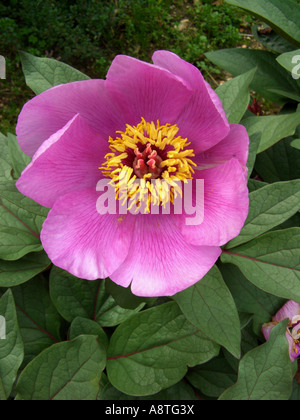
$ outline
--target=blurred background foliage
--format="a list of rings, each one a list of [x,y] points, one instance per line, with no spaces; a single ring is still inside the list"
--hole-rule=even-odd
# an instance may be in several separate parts
[[[94,78],[104,78],[110,63],[116,54],[126,54],[151,62],[151,56],[156,49],[171,50],[200,68],[210,83],[216,84],[215,80],[221,77],[220,70],[204,57],[204,52],[246,44],[250,41],[246,34],[251,32],[251,18],[220,0],[174,0],[38,0],[7,0],[0,3],[0,54],[6,57],[7,65],[7,79],[0,82],[0,128],[3,133],[10,131],[14,132],[17,116],[25,102],[33,96],[32,92],[26,87],[22,73],[18,53],[19,49],[38,56],[53,57],[73,66]]]

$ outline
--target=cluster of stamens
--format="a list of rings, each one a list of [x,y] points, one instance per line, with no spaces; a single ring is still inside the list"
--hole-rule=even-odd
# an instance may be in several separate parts
[[[168,202],[174,202],[178,194],[182,195],[181,183],[193,178],[195,164],[191,158],[195,156],[192,149],[188,149],[189,144],[187,140],[178,135],[179,128],[175,125],[166,124],[161,126],[159,121],[148,123],[143,118],[137,126],[126,125],[126,130],[117,132],[118,137],[109,139],[111,152],[104,156],[106,160],[100,168],[104,176],[111,178],[111,185],[114,185],[116,192],[116,198],[122,201],[122,204],[128,203],[128,210],[135,204],[138,210],[143,204],[144,212],[149,213],[151,204],[165,207]]]
[[[294,341],[293,346],[293,350],[295,354],[299,354],[300,356],[300,316],[295,316],[290,323],[289,328],[289,332],[292,337]]]

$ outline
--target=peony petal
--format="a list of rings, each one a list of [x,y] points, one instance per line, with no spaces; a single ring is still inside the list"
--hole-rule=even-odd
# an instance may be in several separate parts
[[[41,240],[45,250],[53,264],[69,272],[77,277],[89,280],[108,277],[124,262],[129,250],[135,220],[134,216],[128,215],[121,222],[118,215],[100,215],[97,211],[96,206],[99,195],[96,190],[90,189],[71,193],[60,198],[55,204],[44,224],[41,234]]]
[[[272,330],[277,324],[278,323],[273,322],[269,323],[263,324],[262,328],[262,332],[264,336],[266,341],[268,341]]]
[[[217,95],[204,79],[200,72],[196,67],[185,61],[173,53],[166,51],[156,51],[153,56],[153,63],[168,70],[172,73],[186,81],[194,92],[193,96],[180,115],[177,120],[177,124],[180,130],[178,134],[187,139],[193,144],[191,146],[197,154],[209,149],[218,143],[228,135],[230,130],[229,124],[220,100]]]
[[[220,142],[215,146],[204,152],[197,155],[193,160],[198,165],[197,169],[204,169],[219,165],[233,158],[238,159],[242,166],[246,167],[249,151],[249,137],[246,130],[245,126],[234,124],[230,124],[230,132],[227,137]]]
[[[17,187],[21,193],[36,201],[43,206],[51,208],[57,199],[61,196],[73,191],[89,188],[96,189],[97,183],[102,176],[99,166],[103,163],[105,154],[109,151],[107,142],[96,132],[90,127],[80,115],[76,115],[64,128],[58,131],[42,144],[34,156],[32,161],[22,174],[17,183]]]
[[[198,282],[212,267],[221,253],[221,249],[217,247],[198,247],[186,243],[179,230],[174,223],[174,217],[167,215],[138,215],[136,221],[132,242],[128,256],[125,262],[110,276],[112,280],[123,287],[128,287],[132,281],[131,289],[133,293],[139,296],[171,296]]]
[[[247,217],[249,209],[249,195],[245,173],[237,159],[233,159],[220,166],[205,170],[200,171],[196,171],[193,183],[194,190],[193,195],[193,199],[195,198],[196,180],[204,180],[204,219],[202,223],[194,226],[188,226],[182,216],[182,231],[185,238],[189,243],[200,246],[222,246],[235,237],[239,235]],[[203,203],[196,203],[199,206]]]
[[[290,319],[291,320],[295,317],[300,315],[300,303],[298,303],[292,300],[290,300],[281,308],[273,318],[274,323],[275,322],[280,322],[286,319]]]
[[[114,97],[118,104],[122,104],[122,111],[127,117],[127,123],[132,125],[140,122],[142,117],[149,122],[159,120],[161,124],[171,123],[175,124],[178,115],[192,96],[192,92],[188,85],[178,77],[167,71],[145,62],[133,58],[128,56],[119,55],[114,60],[107,74],[107,88]],[[132,121],[132,114],[134,117]]]
[[[35,153],[42,143],[57,131],[63,128],[78,112],[93,129],[100,133],[103,137],[108,140],[109,136],[113,136],[117,130],[121,130],[125,128],[126,122],[116,104],[108,94],[105,88],[105,81],[101,80],[84,80],[86,81],[75,82],[57,86],[48,90],[37,96],[25,104],[19,116],[16,130],[19,143],[22,150],[27,154],[31,156]]]

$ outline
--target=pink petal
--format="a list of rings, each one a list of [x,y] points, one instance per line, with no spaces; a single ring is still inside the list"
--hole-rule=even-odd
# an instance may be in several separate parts
[[[137,215],[136,222],[129,254],[125,262],[110,276],[112,280],[123,287],[128,287],[132,281],[131,289],[133,293],[139,296],[171,296],[198,282],[212,267],[221,253],[221,249],[217,247],[198,247],[186,243],[179,230],[175,225],[173,216],[168,215]]]
[[[246,130],[245,126],[234,124],[230,124],[230,132],[226,138],[213,147],[206,151],[197,155],[193,160],[198,165],[198,169],[204,169],[218,165],[222,164],[231,159],[234,158],[238,159],[242,166],[246,167],[249,151],[249,137]]]
[[[20,113],[16,130],[19,143],[22,150],[29,155],[32,156],[44,141],[56,132],[61,129],[78,113],[83,117],[90,126],[108,140],[109,136],[113,136],[117,130],[121,130],[125,128],[126,122],[116,104],[108,94],[105,88],[105,82],[102,80],[87,80],[83,81],[60,85],[50,89],[37,96],[27,103],[25,105]]]
[[[177,124],[180,130],[178,134],[192,142],[191,146],[197,154],[211,148],[218,143],[228,135],[230,130],[229,124],[220,100],[217,95],[205,80],[198,69],[172,53],[167,51],[156,51],[153,56],[153,63],[168,70],[188,83],[194,93],[192,98],[183,110],[177,120]]]
[[[22,174],[17,183],[17,187],[21,193],[36,201],[43,206],[51,208],[57,199],[61,196],[73,191],[89,188],[96,188],[99,179],[103,177],[99,167],[104,161],[105,154],[109,151],[107,142],[96,132],[90,127],[80,115],[76,115],[64,128],[58,131],[42,144],[34,156],[32,161]]]
[[[274,323],[275,322],[280,322],[286,319],[290,319],[291,320],[295,317],[300,315],[300,303],[298,303],[292,300],[290,300],[281,308],[273,318]]]
[[[100,215],[97,211],[96,206],[99,195],[96,190],[90,189],[71,193],[60,198],[55,204],[44,224],[41,234],[41,240],[45,250],[53,264],[69,272],[77,277],[89,280],[108,277],[123,263],[129,251],[134,223],[134,216],[129,215],[120,220],[118,215]]]
[[[271,323],[263,324],[262,328],[262,332],[264,336],[266,341],[268,341],[269,340],[272,329],[278,324],[274,322]]]
[[[171,73],[155,66],[128,56],[124,56],[120,55],[115,58],[107,74],[107,88],[121,107],[123,112],[127,117],[127,122],[132,125],[140,122],[142,117],[149,122],[159,120],[161,124],[170,123],[176,123],[177,117],[192,95],[190,88],[184,81]]]
[[[195,226],[188,226],[185,222],[185,217],[182,216],[182,231],[185,238],[189,243],[200,246],[222,246],[239,234],[244,224],[248,214],[249,208],[249,193],[247,187],[247,180],[243,169],[237,159],[232,159],[221,165],[210,169],[196,172],[193,182],[194,190],[193,198],[195,198],[196,179],[204,180],[204,219],[202,223]],[[198,207],[202,203],[197,203]]]

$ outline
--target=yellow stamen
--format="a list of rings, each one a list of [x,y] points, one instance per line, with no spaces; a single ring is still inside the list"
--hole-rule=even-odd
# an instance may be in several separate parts
[[[137,126],[126,125],[126,131],[117,131],[118,136],[114,139],[110,137],[109,140],[111,152],[105,156],[105,161],[100,168],[104,176],[111,178],[111,185],[115,186],[117,199],[124,205],[129,198],[128,210],[136,204],[138,211],[144,203],[146,213],[150,212],[151,204],[165,207],[169,200],[173,203],[178,194],[182,197],[182,189],[175,181],[186,182],[193,177],[195,164],[191,158],[195,156],[194,151],[187,148],[190,144],[178,134],[179,128],[175,125],[166,124],[161,126],[159,121],[149,123],[143,118]]]

